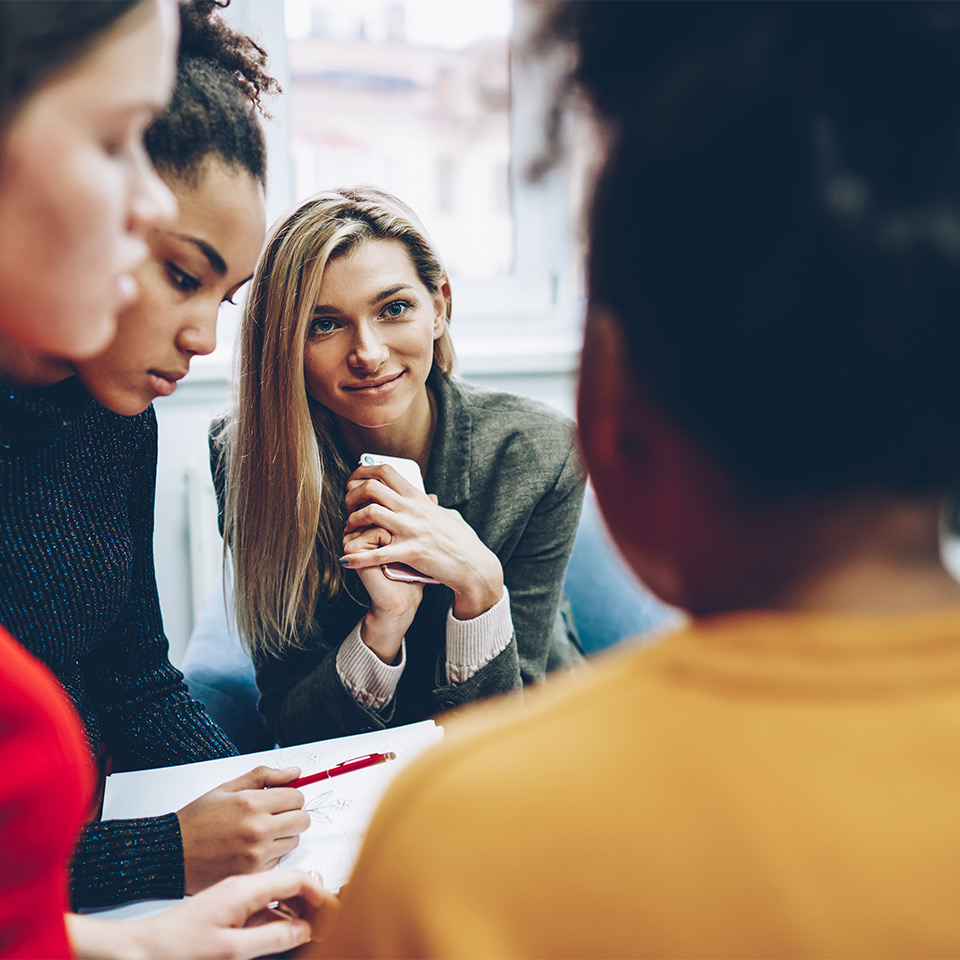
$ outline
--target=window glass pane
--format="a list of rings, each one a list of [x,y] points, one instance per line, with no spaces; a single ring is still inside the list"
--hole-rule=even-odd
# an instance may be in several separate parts
[[[377,185],[397,195],[419,213],[454,277],[484,280],[511,272],[513,261],[513,228],[510,204],[510,96],[509,39],[512,26],[512,0],[485,0],[481,3],[443,0],[285,0],[291,82],[288,90],[290,137],[296,197],[301,198],[319,190],[361,183]]]

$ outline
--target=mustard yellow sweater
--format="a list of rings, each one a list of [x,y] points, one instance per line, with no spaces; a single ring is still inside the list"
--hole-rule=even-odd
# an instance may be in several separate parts
[[[584,679],[555,683],[521,709],[497,703],[474,711],[437,747],[399,777],[374,820],[327,952],[330,956],[425,957],[960,957],[960,609],[933,615],[877,619],[766,614],[727,616],[699,622],[653,647],[611,655]]]

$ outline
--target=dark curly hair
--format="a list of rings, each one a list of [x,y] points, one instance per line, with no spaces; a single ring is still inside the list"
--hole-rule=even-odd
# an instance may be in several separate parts
[[[147,149],[157,169],[165,176],[188,181],[195,178],[204,160],[213,154],[231,167],[247,170],[261,185],[266,183],[266,148],[257,113],[266,116],[261,97],[281,91],[277,81],[265,71],[267,54],[252,38],[231,29],[218,13],[230,0],[180,0],[181,37],[176,83],[171,101],[147,131],[145,139]]]
[[[605,125],[613,143],[595,194],[591,219],[589,281],[591,301],[612,307],[627,332],[636,378],[667,414],[748,489],[766,495],[835,494],[866,489],[912,495],[935,495],[960,486],[960,409],[954,396],[960,340],[960,90],[960,6],[950,3],[659,3],[568,2],[561,5],[552,30],[575,43],[575,78]]]

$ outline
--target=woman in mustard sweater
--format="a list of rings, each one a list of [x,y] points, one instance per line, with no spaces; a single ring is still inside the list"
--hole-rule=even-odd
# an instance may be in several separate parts
[[[371,828],[347,894],[330,956],[637,957],[957,957],[960,950],[960,587],[939,560],[940,499],[960,486],[960,410],[955,397],[960,346],[960,9],[936,4],[584,4],[560,5],[579,50],[578,76],[613,136],[591,211],[590,297],[579,401],[581,439],[603,513],[630,565],[662,598],[689,611],[691,625],[655,645],[613,656],[589,675],[543,691],[520,717],[479,713],[397,779]]]

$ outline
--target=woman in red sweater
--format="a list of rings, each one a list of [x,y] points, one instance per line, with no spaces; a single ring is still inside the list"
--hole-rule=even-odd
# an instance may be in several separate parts
[[[4,854],[0,861],[0,955],[61,957],[70,954],[63,917],[67,907],[66,865],[89,802],[93,779],[85,739],[70,702],[47,671],[0,627],[0,762],[5,775],[0,780],[0,841]]]
[[[24,348],[76,360],[101,350],[113,335],[117,311],[137,296],[131,272],[146,255],[145,232],[171,219],[176,204],[151,167],[141,141],[144,130],[170,93],[176,44],[175,5],[169,0],[123,0],[46,4],[15,0],[0,5],[0,336],[4,357]],[[64,917],[67,906],[67,861],[90,804],[93,779],[84,734],[67,698],[49,673],[0,628],[0,929],[0,957],[251,956],[288,949],[309,937],[307,923],[263,913],[268,904],[281,898],[320,904],[322,891],[309,877],[291,870],[230,879],[161,917],[116,924],[87,917]]]

